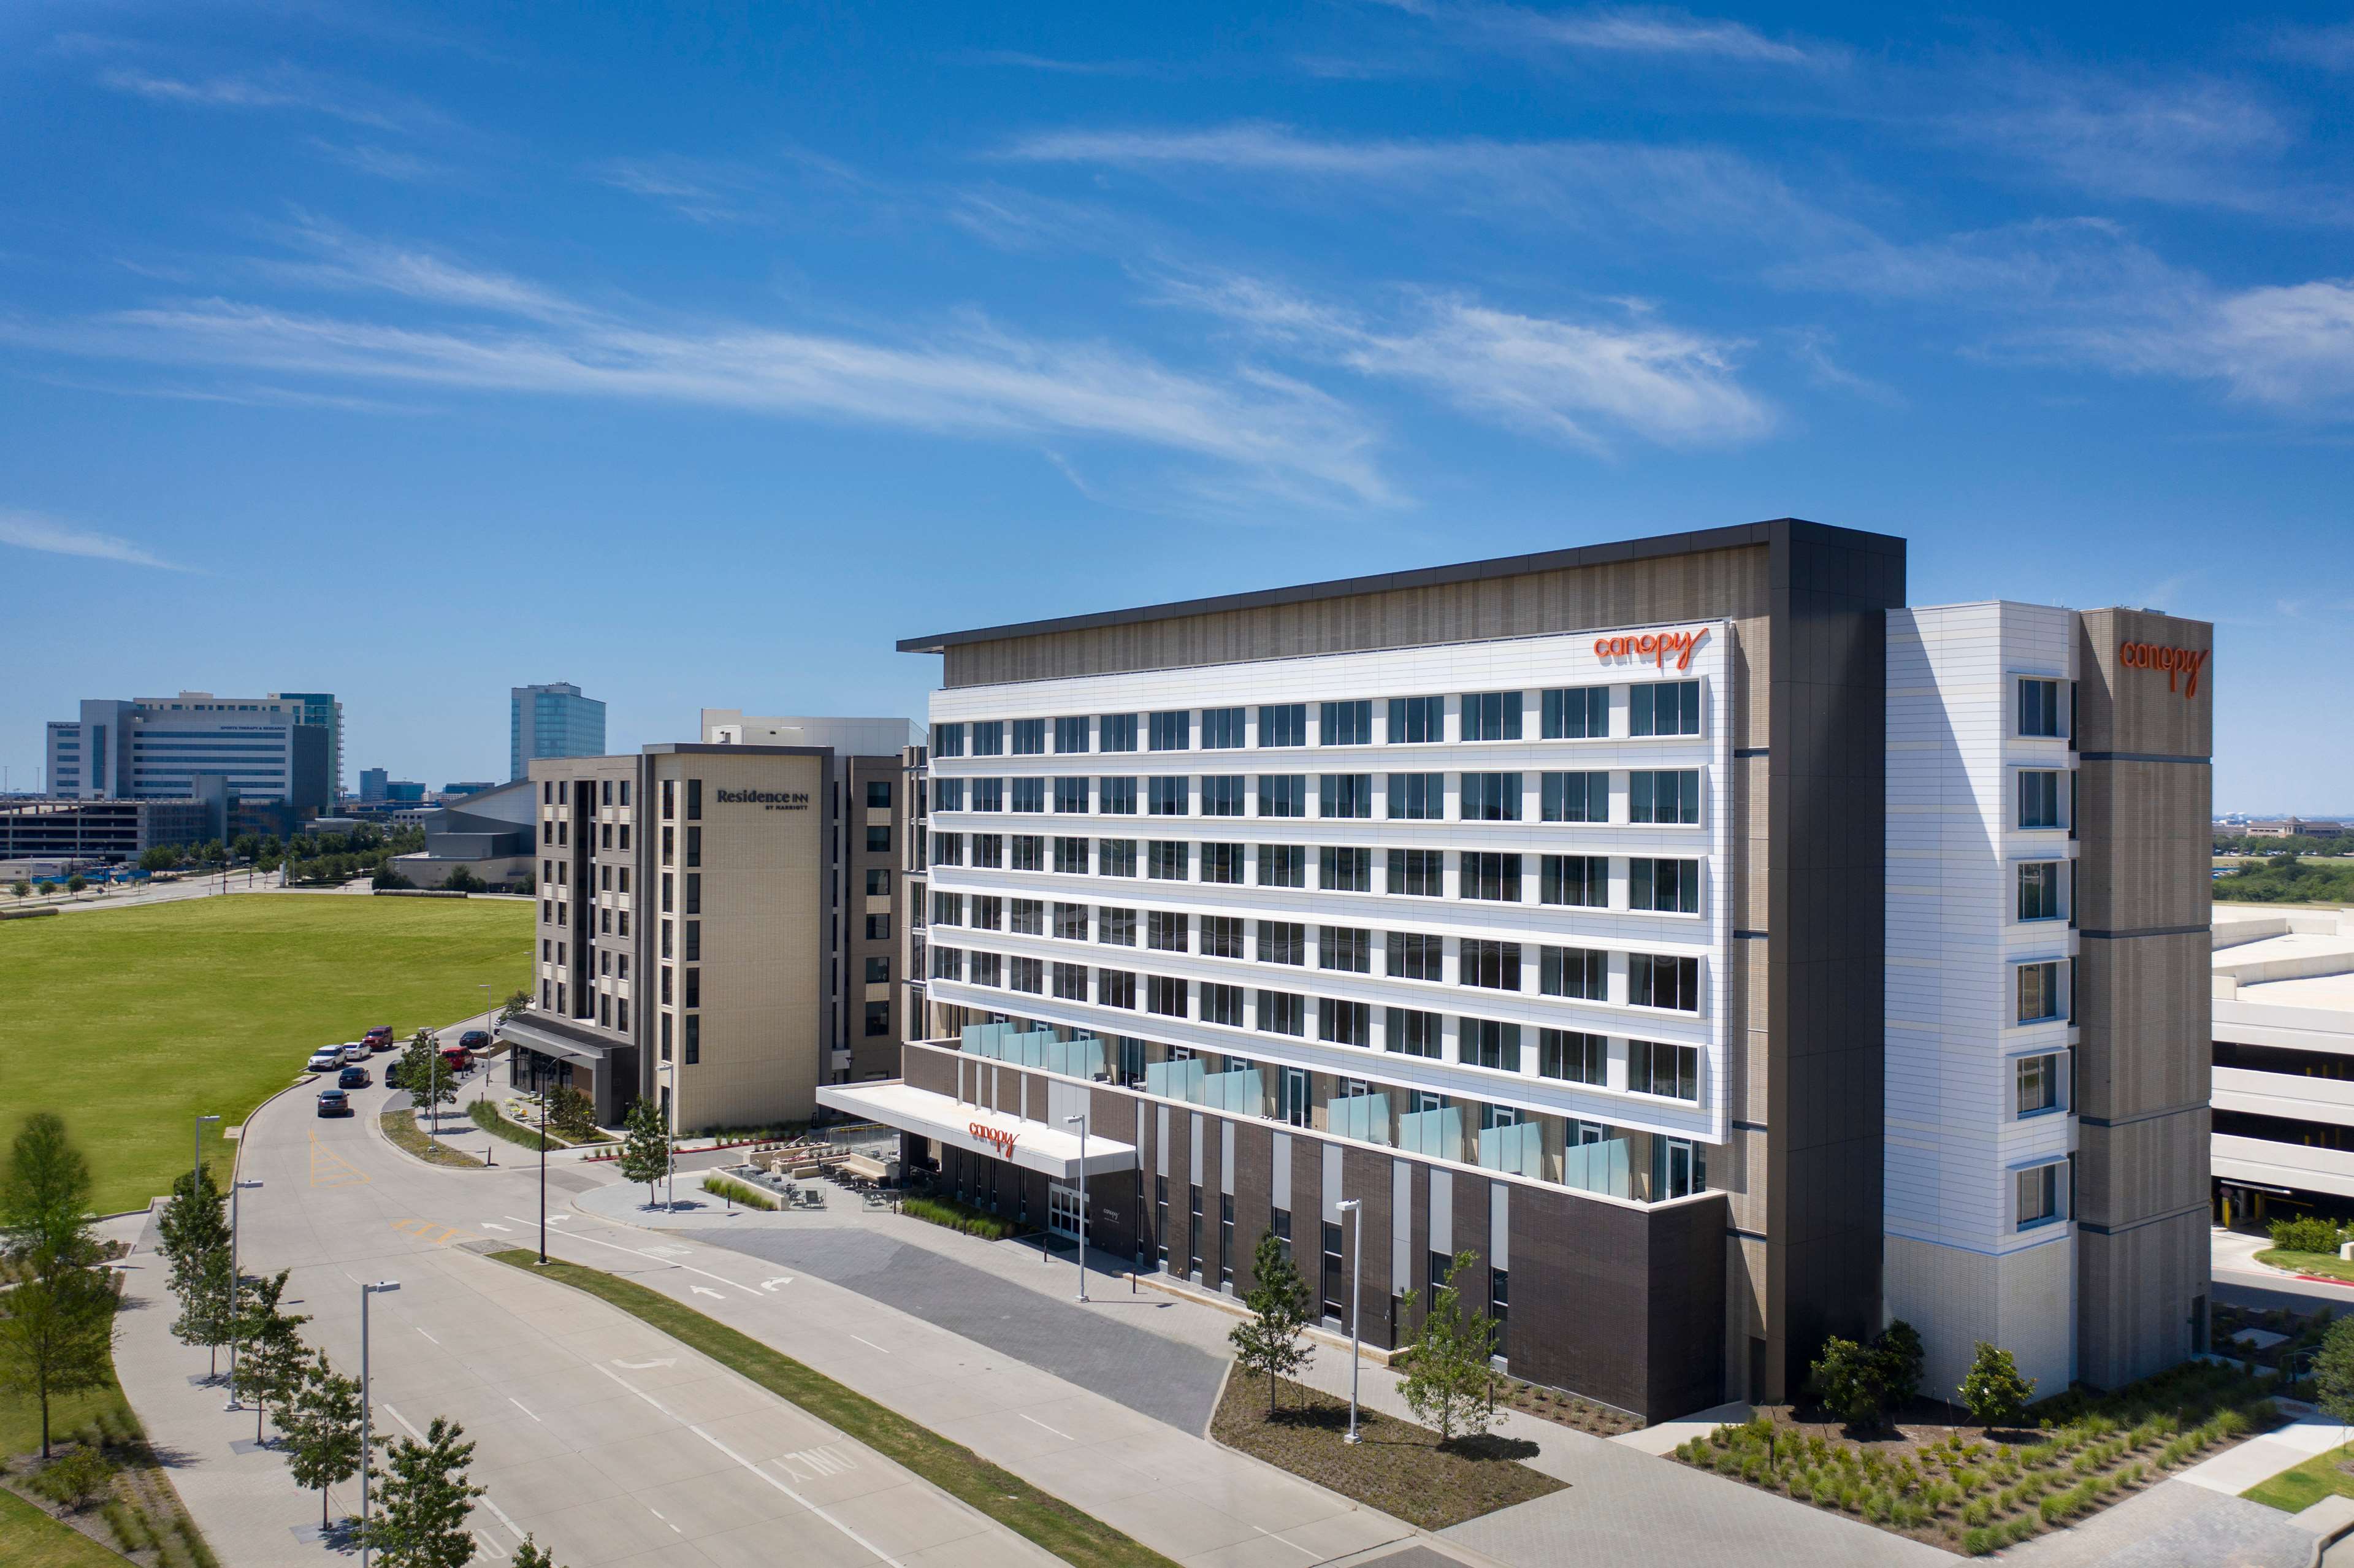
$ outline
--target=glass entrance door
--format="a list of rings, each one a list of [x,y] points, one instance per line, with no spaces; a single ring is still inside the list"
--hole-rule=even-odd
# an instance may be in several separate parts
[[[1050,1184],[1048,1226],[1050,1232],[1076,1239],[1079,1237],[1081,1213],[1079,1194],[1075,1189],[1057,1184]]]

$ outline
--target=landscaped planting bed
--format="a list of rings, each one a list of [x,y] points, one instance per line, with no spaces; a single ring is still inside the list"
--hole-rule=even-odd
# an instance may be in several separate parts
[[[1498,1403],[1519,1412],[1606,1437],[1638,1429],[1642,1421],[1628,1413],[1596,1404],[1568,1393],[1503,1377]]]
[[[2000,1549],[2100,1510],[2232,1443],[2278,1424],[2280,1416],[2266,1396],[2272,1384],[2238,1368],[2194,1361],[2108,1395],[2060,1395],[2029,1414],[2033,1429],[1984,1429],[1903,1422],[1871,1434],[1850,1432],[1835,1422],[1799,1422],[1787,1407],[1762,1411],[1745,1425],[1724,1425],[1674,1450],[1682,1461],[1939,1546],[1976,1555]]]

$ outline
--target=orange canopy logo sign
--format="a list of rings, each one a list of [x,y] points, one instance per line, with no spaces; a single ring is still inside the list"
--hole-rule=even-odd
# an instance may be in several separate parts
[[[1664,670],[1670,653],[1677,654],[1677,669],[1686,671],[1701,640],[1708,634],[1708,628],[1696,630],[1649,633],[1599,638],[1594,643],[1594,652],[1599,659],[1653,657],[1656,665]]]
[[[2178,691],[2188,699],[2195,696],[2204,666],[2211,656],[2211,650],[2196,650],[2168,647],[2128,641],[2120,646],[2120,662],[2123,667],[2162,671],[2168,673],[2169,691]]]

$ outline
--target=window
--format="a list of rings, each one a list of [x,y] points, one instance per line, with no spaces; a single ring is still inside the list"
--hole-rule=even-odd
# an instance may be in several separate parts
[[[1097,969],[1097,1001],[1099,1005],[1131,1010],[1136,1008],[1136,978],[1134,972]]]
[[[1087,937],[1087,906],[1078,903],[1056,902],[1053,910],[1053,935],[1059,939],[1084,941]]]
[[[689,1014],[683,1018],[684,1053],[684,1065],[695,1065],[699,1064],[699,1014]]]
[[[1004,721],[981,721],[971,725],[972,754],[977,757],[1002,755],[1004,748]]]
[[[1149,748],[1155,752],[1189,749],[1191,746],[1191,715],[1189,710],[1154,712],[1149,715]]]
[[[1104,752],[1135,752],[1138,748],[1138,729],[1137,715],[1133,714],[1102,715],[1099,726],[1099,749]]]
[[[684,923],[683,958],[688,962],[697,962],[701,960],[700,941],[701,924],[699,920],[688,920]]]
[[[1432,744],[1444,742],[1444,697],[1436,695],[1389,699],[1388,706],[1388,739],[1391,744]]]
[[[1458,1061],[1463,1064],[1517,1073],[1520,1067],[1520,1025],[1463,1017],[1458,1022]]]
[[[1017,934],[1036,936],[1044,934],[1044,906],[1042,900],[1028,898],[1013,898],[1009,901],[1009,929]]]
[[[997,778],[976,778],[970,780],[973,810],[977,812],[1002,812],[1004,809],[1004,779]]]
[[[2058,1077],[2059,1058],[2056,1054],[2042,1054],[2019,1058],[2016,1068],[2018,1116],[2022,1118],[2059,1107]]]
[[[1543,1077],[1600,1086],[1606,1083],[1606,1041],[1602,1035],[1573,1031],[1540,1029],[1538,1074]]]
[[[1135,877],[1138,874],[1138,845],[1136,841],[1122,839],[1102,839],[1097,841],[1097,874],[1107,877]]]
[[[1522,731],[1522,696],[1519,692],[1469,694],[1462,697],[1462,738],[1465,742],[1521,739]]]
[[[1244,937],[1245,922],[1242,917],[1204,915],[1199,917],[1199,950],[1202,956],[1235,959],[1245,958]]]
[[[1521,990],[1522,946],[1515,942],[1466,938],[1461,940],[1458,965],[1458,983],[1468,986],[1514,991]]]
[[[702,816],[702,780],[691,778],[685,780],[685,816],[689,821],[699,821]]]
[[[1087,854],[1088,841],[1085,837],[1057,836],[1054,841],[1054,870],[1058,874],[1085,875],[1088,872]]]
[[[966,726],[961,723],[934,725],[930,733],[933,757],[944,758],[963,757],[966,753]],[[665,817],[669,814],[667,810],[668,784],[665,780]]]
[[[1306,815],[1307,782],[1305,775],[1263,775],[1259,778],[1258,799],[1258,815],[1262,817],[1300,818]]]
[[[1444,939],[1437,935],[1392,931],[1387,936],[1386,972],[1393,977],[1437,981],[1442,980]]]
[[[1543,949],[1540,969],[1540,991],[1546,995],[1598,1001],[1606,1000],[1606,968],[1605,952],[1594,949],[1547,947]]]
[[[2023,829],[2062,827],[2060,810],[2060,772],[2053,770],[2021,770],[2018,776],[2019,826]]]
[[[1439,773],[1391,773],[1387,779],[1387,816],[1393,820],[1443,820],[1445,813],[1444,775]]]
[[[1320,817],[1364,819],[1372,816],[1372,776],[1368,774],[1323,774],[1320,780],[1319,813]]]
[[[1693,1102],[1698,1101],[1698,1047],[1630,1039],[1628,1043],[1628,1091]]]
[[[1637,770],[1630,773],[1629,818],[1631,822],[1694,824],[1699,821],[1699,773],[1697,769]]]
[[[1013,720],[1012,728],[1012,753],[1015,755],[1043,755],[1045,747],[1045,721],[1040,718]]]
[[[1635,857],[1629,861],[1629,908],[1657,912],[1698,913],[1700,862],[1693,860]]]
[[[1301,923],[1262,920],[1257,923],[1257,960],[1304,966],[1306,959],[1305,925]]]
[[[1698,960],[1696,957],[1638,954],[1628,956],[1628,1001],[1631,1005],[1690,1012],[1699,1011]]]
[[[1148,946],[1157,950],[1184,952],[1189,949],[1190,918],[1186,914],[1179,912],[1150,911],[1147,918]]]
[[[1182,1018],[1188,1016],[1188,986],[1184,980],[1172,977],[1151,976],[1147,978],[1147,1010],[1160,1015]]]
[[[1204,776],[1202,780],[1201,814],[1207,816],[1240,817],[1246,815],[1246,782],[1245,776]]]
[[[1464,898],[1517,903],[1521,900],[1521,858],[1518,854],[1484,852],[1463,852],[1460,856],[1460,896]]]
[[[1108,906],[1099,909],[1097,915],[1097,941],[1112,945],[1134,946],[1136,942],[1137,912],[1132,908]]]
[[[1630,734],[1637,736],[1697,736],[1700,732],[1698,681],[1638,683],[1630,688]]]
[[[666,825],[662,829],[662,863],[665,865],[674,864],[676,849],[676,828]]]
[[[1189,814],[1190,779],[1184,776],[1160,776],[1148,779],[1150,814],[1182,816]]]
[[[1090,749],[1090,722],[1087,716],[1065,716],[1055,719],[1055,749],[1057,754],[1085,754]]]
[[[1465,821],[1519,821],[1522,816],[1522,779],[1520,773],[1466,773],[1461,776],[1461,818]]]
[[[885,868],[868,868],[864,875],[865,892],[868,896],[886,896],[890,891],[890,871]]]
[[[972,865],[982,868],[1002,868],[1004,836],[991,833],[971,835]]]
[[[1097,780],[1098,810],[1105,814],[1136,814],[1138,804],[1137,779],[1133,777],[1106,777]]]
[[[1321,743],[1326,746],[1356,746],[1373,744],[1371,700],[1350,701],[1326,702],[1321,705]]]
[[[1285,705],[1264,705],[1259,707],[1258,745],[1264,747],[1301,747],[1307,745],[1307,715],[1305,704],[1297,703]]]
[[[868,780],[865,787],[865,804],[871,810],[886,810],[892,805],[892,785],[889,780]]]
[[[2059,977],[2060,965],[2056,960],[2017,965],[2018,980],[2016,1022],[2021,1024],[2057,1019],[2062,1015]]]
[[[1278,1238],[1279,1253],[1287,1264],[1293,1262],[1292,1246],[1292,1213],[1287,1209],[1270,1208],[1269,1232]],[[1305,1125],[1300,1122],[1292,1125]]]
[[[1190,1184],[1189,1196],[1190,1222],[1188,1231],[1190,1276],[1198,1280],[1203,1275],[1202,1255],[1204,1231],[1201,1185],[1197,1182]]]
[[[1042,959],[1016,955],[1009,959],[1008,985],[1010,989],[1041,995],[1044,991],[1044,967]]]
[[[864,1033],[870,1037],[890,1034],[890,1003],[885,1001],[866,1002],[864,1007]]]
[[[865,916],[864,923],[864,938],[868,940],[889,940],[892,933],[891,916],[877,914]]]
[[[1443,896],[1444,852],[1436,850],[1412,850],[1392,849],[1387,852],[1388,864],[1387,891],[1392,894],[1422,896]]]
[[[864,843],[868,853],[888,853],[891,847],[891,829],[884,824],[865,828]]]
[[[970,897],[970,925],[977,928],[994,930],[1000,928],[1002,923],[1003,898],[1000,895],[975,895]]]
[[[1239,885],[1244,884],[1246,854],[1246,847],[1238,843],[1205,843],[1201,846],[1200,880],[1206,884]]]
[[[2032,737],[2058,737],[2062,733],[2060,713],[2060,682],[2052,679],[2020,678],[2018,682],[2019,705],[2019,736]]]
[[[1241,707],[1203,709],[1201,747],[1204,749],[1240,749],[1246,745],[1246,709]]]
[[[1089,789],[1087,778],[1083,777],[1058,777],[1054,781],[1055,810],[1059,813],[1086,813],[1089,806]]]
[[[1244,1026],[1244,991],[1241,986],[1204,981],[1199,988],[1201,1022],[1238,1028]]]
[[[1045,793],[1046,780],[1042,778],[1015,778],[1012,782],[1012,810],[1017,812],[1043,812],[1045,808]]]
[[[2061,913],[2059,897],[2061,862],[2031,862],[2018,866],[2018,918],[2021,921],[2056,919]]]
[[[699,873],[687,873],[684,876],[684,914],[695,915],[701,913],[702,877]]]
[[[963,952],[960,949],[936,946],[932,949],[932,974],[934,978],[960,981],[963,977]]]
[[[1661,1138],[1654,1140],[1653,1202],[1686,1197],[1704,1189],[1704,1147],[1688,1139]]]
[[[1307,848],[1299,845],[1261,844],[1257,855],[1257,884],[1263,886],[1304,887],[1306,884]]]
[[[1011,848],[1010,868],[1018,871],[1037,872],[1044,869],[1044,852],[1043,837],[1034,834],[1016,834],[1008,839]]]
[[[1363,927],[1320,927],[1318,946],[1319,966],[1322,969],[1365,973],[1371,971],[1372,932]]]
[[[1087,968],[1080,964],[1057,962],[1052,965],[1053,994],[1059,1000],[1086,1001],[1087,992]]]
[[[2018,1171],[2015,1176],[2017,1215],[2016,1228],[2022,1231],[2060,1218],[2058,1178],[2061,1164],[2053,1162]]]
[[[1385,1051],[1435,1060],[1442,1055],[1442,1022],[1440,1015],[1431,1012],[1394,1007],[1386,1010]]]
[[[1319,1001],[1320,1038],[1328,1043],[1361,1046],[1371,1046],[1370,1008],[1365,1002],[1326,999]]]
[[[1363,847],[1323,846],[1319,849],[1320,889],[1332,891],[1371,892],[1372,888],[1372,851]]]
[[[1305,999],[1300,995],[1260,989],[1257,994],[1257,1026],[1260,1032],[1303,1037],[1305,1031]]]
[[[960,833],[936,833],[931,836],[931,863],[936,865],[959,865],[964,863],[964,835]]]
[[[1605,686],[1545,690],[1541,694],[1542,738],[1602,738],[1608,735],[1608,688]]]
[[[1277,1086],[1277,1118],[1291,1126],[1305,1127],[1312,1125],[1312,1102],[1310,1075],[1305,1068],[1285,1067],[1280,1069]],[[1289,1213],[1278,1209],[1276,1213],[1279,1236],[1288,1252]]]

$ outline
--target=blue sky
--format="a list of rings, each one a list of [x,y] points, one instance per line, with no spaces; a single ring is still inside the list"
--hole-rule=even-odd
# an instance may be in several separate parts
[[[0,759],[21,788],[40,762],[40,725],[85,695],[329,689],[346,702],[349,762],[439,783],[503,769],[510,684],[567,678],[608,700],[616,747],[688,736],[697,707],[918,714],[936,663],[890,648],[921,632],[1788,514],[1908,535],[1914,603],[1988,598],[2150,605],[2218,622],[2219,807],[2354,810],[2344,704],[2354,607],[2354,183],[2348,156],[2354,32],[2346,12],[1949,11],[1827,5],[1755,12],[1342,0],[1283,8],[914,5],[659,12],[654,8],[16,3],[0,25],[0,594],[18,613],[0,701]]]

